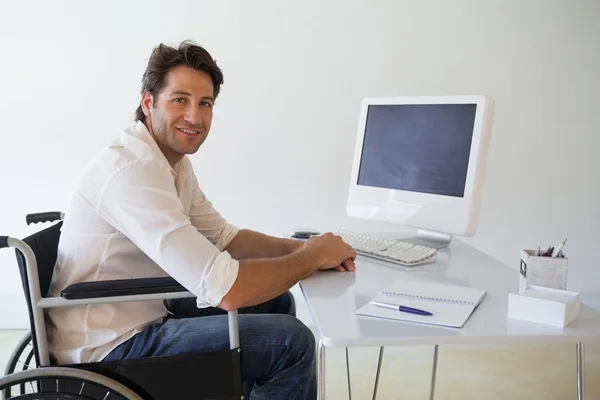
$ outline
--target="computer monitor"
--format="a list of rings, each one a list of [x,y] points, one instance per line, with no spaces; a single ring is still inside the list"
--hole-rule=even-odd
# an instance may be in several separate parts
[[[404,241],[426,245],[438,249],[449,245],[453,235],[473,236],[477,225],[493,111],[493,102],[489,98],[478,95],[461,95],[457,96],[437,96],[366,98],[362,103],[346,212],[348,216],[368,220],[384,221],[418,229],[417,236]]]

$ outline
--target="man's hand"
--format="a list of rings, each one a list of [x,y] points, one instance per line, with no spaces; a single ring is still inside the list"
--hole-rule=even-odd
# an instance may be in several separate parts
[[[349,272],[355,271],[355,266],[354,259],[349,258],[345,260],[344,260],[341,265],[336,266],[335,269],[336,270],[340,272],[351,271]]]
[[[355,271],[355,266],[354,261],[356,258],[356,253],[351,246],[346,243],[338,236],[328,233],[318,236],[314,236],[308,239],[304,244],[301,250],[310,253],[317,261],[320,270],[331,269],[335,269],[340,272],[347,271]]]

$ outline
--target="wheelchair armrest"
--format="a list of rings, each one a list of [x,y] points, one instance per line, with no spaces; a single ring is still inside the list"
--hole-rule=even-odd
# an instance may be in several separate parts
[[[153,294],[179,292],[186,292],[187,290],[174,279],[170,277],[161,277],[159,278],[152,278],[130,279],[112,280],[92,282],[86,282],[74,284],[66,288],[61,291],[61,297],[70,300],[108,297],[117,296],[125,296],[145,294]]]

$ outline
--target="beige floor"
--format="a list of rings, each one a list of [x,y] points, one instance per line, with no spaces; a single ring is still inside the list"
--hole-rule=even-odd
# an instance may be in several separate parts
[[[435,395],[435,400],[498,399],[556,400],[576,399],[576,377],[575,346],[571,344],[552,345],[479,347],[442,346],[439,351],[437,380]],[[377,399],[383,400],[428,399],[433,355],[433,347],[420,347],[404,348],[385,348]],[[350,349],[349,354],[353,399],[371,399],[379,350],[375,348]],[[327,399],[338,399],[347,398],[346,378],[344,366],[345,352],[341,348],[329,352],[327,371]],[[600,348],[596,345],[588,345],[586,349],[587,387],[587,399],[600,399]]]
[[[575,360],[575,344],[559,344],[555,345],[480,347],[440,347],[435,400],[487,400],[504,399],[551,400],[576,399]],[[417,347],[405,348],[385,348],[377,400],[413,400],[429,399],[429,388],[433,355],[433,347]],[[371,399],[379,352],[379,348],[353,348],[349,352],[353,399]],[[345,353],[343,349],[329,349],[327,353],[327,400],[348,399],[345,363]],[[586,345],[587,399],[600,399],[600,347],[596,345]],[[0,331],[0,370],[4,371],[5,363],[25,331]]]

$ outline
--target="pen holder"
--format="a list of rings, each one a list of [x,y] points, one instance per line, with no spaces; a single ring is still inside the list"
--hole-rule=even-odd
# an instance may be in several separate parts
[[[568,264],[568,258],[563,258],[540,256],[536,256],[534,250],[522,250],[521,254],[520,271],[519,291],[522,292],[532,285],[563,290],[567,290]]]

